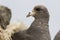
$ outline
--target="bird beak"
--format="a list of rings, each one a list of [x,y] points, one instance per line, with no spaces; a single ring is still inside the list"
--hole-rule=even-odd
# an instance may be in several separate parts
[[[36,14],[32,12],[29,12],[29,13],[26,17],[34,16]]]
[[[26,17],[32,16],[29,14],[32,12],[29,12],[29,13]]]

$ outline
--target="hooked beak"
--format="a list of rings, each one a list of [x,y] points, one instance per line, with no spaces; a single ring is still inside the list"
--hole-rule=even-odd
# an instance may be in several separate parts
[[[26,17],[34,16],[36,14],[32,12],[29,12],[29,13]]]
[[[25,17],[30,17],[31,16],[29,11],[29,14]]]

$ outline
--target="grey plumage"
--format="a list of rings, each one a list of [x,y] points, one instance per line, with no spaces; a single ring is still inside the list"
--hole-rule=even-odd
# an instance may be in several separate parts
[[[14,40],[51,40],[49,30],[49,24],[48,26],[49,19],[49,15],[48,11],[46,7],[41,5],[38,5],[34,7],[32,12],[29,12],[28,16],[27,14],[27,17],[32,16],[36,19],[32,22],[32,23],[29,29],[26,30],[22,32],[19,32],[13,35],[12,38]]]
[[[60,40],[60,31],[58,32],[57,33],[55,37],[54,40]]]
[[[11,11],[8,7],[2,6],[0,6],[0,24],[3,29],[6,29],[6,26],[10,23],[11,15]]]

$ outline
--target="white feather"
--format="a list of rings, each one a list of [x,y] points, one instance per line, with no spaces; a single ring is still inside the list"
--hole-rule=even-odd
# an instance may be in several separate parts
[[[20,23],[14,23],[7,26],[6,30],[2,30],[4,29],[0,28],[1,31],[0,34],[0,40],[12,40],[11,37],[14,33],[21,31],[23,31],[28,29],[25,25],[25,23],[24,25],[21,21]]]

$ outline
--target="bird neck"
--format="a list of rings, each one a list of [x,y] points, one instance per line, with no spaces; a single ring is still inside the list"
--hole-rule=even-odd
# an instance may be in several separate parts
[[[47,18],[46,20],[44,19],[39,18],[41,19],[35,19],[32,24],[30,28],[31,29],[32,28],[36,29],[37,28],[43,28],[41,29],[45,28],[45,25],[47,28],[48,22]]]
[[[41,18],[34,18],[36,19],[33,21],[37,22],[46,23],[48,24],[49,18],[43,18],[39,17]]]
[[[48,26],[48,21],[42,19],[35,19],[28,30],[29,34],[30,32],[33,32],[34,35],[36,33],[38,34],[40,32],[42,31],[42,33],[46,33],[46,31],[48,32],[49,29],[49,26]],[[45,32],[44,32],[45,31]]]

